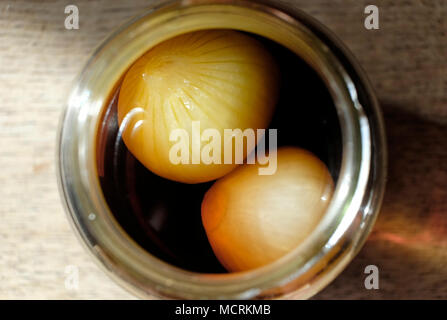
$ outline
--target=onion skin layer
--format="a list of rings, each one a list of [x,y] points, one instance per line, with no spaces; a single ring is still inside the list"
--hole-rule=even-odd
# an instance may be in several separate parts
[[[118,119],[124,142],[133,155],[152,172],[167,179],[185,183],[197,183],[211,181],[223,176],[235,168],[237,164],[224,164],[224,142],[222,141],[220,150],[216,150],[223,164],[192,164],[192,160],[185,164],[173,164],[169,157],[169,152],[176,141],[170,141],[170,135],[174,129],[185,129],[189,134],[189,154],[191,160],[192,144],[200,144],[200,149],[209,142],[192,137],[192,121],[200,121],[201,132],[209,128],[217,129],[223,138],[223,129],[266,129],[270,123],[278,95],[278,69],[272,56],[257,40],[239,32],[228,30],[206,30],[181,35],[163,42],[147,52],[133,64],[125,76],[120,91],[118,103]]]
[[[324,214],[331,199],[334,187],[332,178],[325,164],[308,151],[293,147],[282,147],[277,150],[277,172],[272,175],[258,175],[258,165],[243,165],[219,180],[209,189],[202,202],[202,221],[213,250],[219,260],[227,270],[232,272],[249,270],[271,263],[290,252],[306,239],[315,228]]]

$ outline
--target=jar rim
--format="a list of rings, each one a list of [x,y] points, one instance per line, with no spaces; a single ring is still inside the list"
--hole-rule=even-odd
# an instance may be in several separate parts
[[[79,76],[71,93],[60,125],[58,151],[59,186],[70,221],[88,249],[113,278],[135,294],[144,297],[148,294],[180,298],[239,299],[271,297],[298,289],[300,298],[310,297],[331,281],[353,257],[362,245],[373,224],[382,200],[385,181],[386,155],[383,123],[377,101],[369,81],[352,56],[334,36],[320,24],[299,10],[279,7],[272,1],[246,1],[192,0],[186,1],[169,1],[154,7],[122,26],[99,46]],[[331,92],[339,117],[343,142],[342,164],[333,199],[324,218],[306,241],[292,252],[272,264],[250,271],[220,275],[195,273],[172,266],[151,255],[134,242],[117,223],[103,197],[96,169],[96,132],[101,111],[112,88],[131,63],[153,45],[174,35],[178,28],[185,32],[215,27],[227,25],[232,20],[233,29],[251,31],[247,21],[263,21],[263,32],[272,28],[268,23],[278,23],[282,28],[281,33],[282,45],[289,46],[318,72]],[[229,18],[246,14],[244,23]],[[209,15],[207,22],[193,19]],[[118,47],[122,49],[120,55],[116,55]]]

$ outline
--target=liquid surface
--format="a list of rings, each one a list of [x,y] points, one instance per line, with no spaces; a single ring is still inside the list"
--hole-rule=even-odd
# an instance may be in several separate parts
[[[206,273],[221,273],[226,271],[215,256],[209,243],[201,221],[201,203],[206,192],[212,187],[212,182],[189,185],[168,180],[154,174],[138,161],[126,147],[119,132],[117,109],[117,97],[120,89],[117,85],[104,112],[102,124],[98,133],[98,150],[97,157],[99,177],[105,198],[111,210],[122,227],[138,244],[157,257],[173,265],[192,271]],[[269,50],[278,63],[280,71],[280,85],[279,100],[270,127],[278,130],[278,146],[297,146],[310,151],[325,163],[331,173],[333,180],[337,181],[341,156],[341,140],[339,123],[334,105],[327,88],[317,74],[305,63],[291,51],[274,42],[258,37]]]

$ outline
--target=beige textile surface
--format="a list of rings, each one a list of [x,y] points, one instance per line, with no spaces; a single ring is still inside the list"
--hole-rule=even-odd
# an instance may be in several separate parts
[[[447,18],[447,0],[382,0],[378,1],[344,0],[288,0],[324,23],[342,39],[356,56],[372,80],[384,110],[390,150],[389,180],[383,208],[374,231],[360,253],[341,275],[315,298],[357,298],[364,299],[403,298],[447,298]],[[148,0],[128,1],[89,1],[83,0],[61,1],[2,1],[0,5],[0,298],[70,299],[75,298],[125,299],[133,297],[107,277],[96,265],[80,244],[69,226],[59,198],[55,175],[55,153],[57,124],[71,83],[95,46],[118,25],[145,8],[153,2]],[[367,4],[377,4],[380,9],[380,30],[368,31],[363,27],[364,9]],[[378,265],[380,272],[380,290],[364,289],[364,268],[370,264]],[[80,30],[66,30],[64,8],[69,4],[78,5],[80,13]],[[65,285],[67,266],[77,266],[79,270],[79,290],[67,290]]]

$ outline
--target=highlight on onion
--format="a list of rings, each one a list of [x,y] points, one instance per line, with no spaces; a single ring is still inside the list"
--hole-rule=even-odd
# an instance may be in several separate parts
[[[221,159],[221,165],[216,162],[209,164],[202,162],[193,164],[193,147],[201,150],[213,139],[201,136],[206,129],[217,129],[223,138],[225,129],[266,129],[272,117],[277,98],[278,88],[278,69],[272,56],[257,40],[240,32],[228,30],[206,30],[181,35],[161,43],[147,52],[133,64],[125,76],[120,91],[118,103],[118,119],[124,142],[133,155],[150,170],[161,177],[185,183],[200,183],[220,178],[235,168],[236,164],[224,164],[224,140],[220,141],[222,146],[213,150],[212,156],[216,159]],[[174,163],[170,157],[173,146],[180,146],[179,150],[189,150],[188,162]],[[177,129],[183,129],[186,135],[172,138],[171,134]],[[195,122],[200,124],[200,135],[193,134],[192,125]],[[183,152],[179,151],[176,156]]]
[[[244,271],[263,266],[272,262],[287,254],[305,240],[315,228],[324,214],[331,199],[334,187],[332,178],[325,164],[310,152],[294,147],[282,147],[277,150],[277,172],[272,175],[258,175],[259,164],[253,165],[247,164],[239,167],[224,177],[215,182],[206,194],[202,203],[202,221],[210,243],[217,258],[228,271]]]

